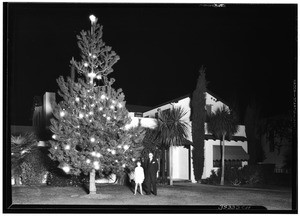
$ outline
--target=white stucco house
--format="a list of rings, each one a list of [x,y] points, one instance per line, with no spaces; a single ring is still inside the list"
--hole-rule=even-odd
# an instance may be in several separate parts
[[[166,165],[166,170],[165,171],[170,178],[174,180],[187,180],[193,182],[195,182],[193,171],[193,157],[192,152],[193,148],[192,144],[191,123],[190,119],[191,111],[190,105],[191,95],[186,95],[154,107],[148,107],[129,105],[126,106],[132,119],[131,123],[126,127],[128,128],[139,125],[139,121],[143,127],[152,128],[156,128],[156,119],[159,109],[162,111],[173,107],[182,107],[186,113],[184,119],[188,124],[188,135],[187,140],[190,141],[186,146],[174,147],[167,152]],[[244,166],[249,158],[247,144],[247,140],[245,132],[245,125],[239,125],[239,129],[231,141],[226,141],[225,146],[225,157],[226,163],[229,163],[235,166]],[[220,140],[215,139],[213,136],[206,131],[205,136],[204,156],[205,158],[202,179],[208,178],[211,174],[211,170],[217,170],[220,162]],[[43,109],[42,107],[43,114],[42,116],[46,117],[44,125],[47,129],[50,124],[49,118],[52,116],[51,100],[55,100],[55,93],[46,92],[43,98]],[[225,103],[208,91],[206,94],[206,108],[207,112],[213,112],[218,108],[224,105],[228,107]],[[171,167],[169,163],[172,163],[172,170],[168,169]],[[161,175],[162,170],[159,170],[159,175]]]
[[[187,140],[191,141],[190,145],[175,147],[171,147],[167,153],[166,163],[166,174],[174,180],[188,180],[196,183],[193,171],[193,157],[192,152],[193,148],[192,143],[191,123],[190,119],[191,111],[190,105],[191,97],[189,94],[181,97],[151,108],[149,110],[139,114],[140,117],[135,117],[135,113],[130,113],[133,120],[130,126],[137,125],[140,119],[142,126],[151,128],[155,127],[156,117],[158,116],[159,110],[161,111],[169,109],[173,107],[182,107],[186,113],[184,119],[188,124],[188,135]],[[243,166],[247,164],[247,160],[249,159],[247,141],[244,125],[239,125],[239,130],[233,137],[231,141],[225,141],[225,159],[227,164],[231,164],[233,166]],[[217,170],[220,162],[220,140],[215,139],[211,134],[209,134],[206,129],[205,135],[204,158],[205,158],[202,179],[210,177],[212,170]],[[213,112],[224,105],[228,107],[225,103],[211,93],[206,91],[206,108],[207,112]],[[169,170],[170,164],[172,162],[172,170]]]

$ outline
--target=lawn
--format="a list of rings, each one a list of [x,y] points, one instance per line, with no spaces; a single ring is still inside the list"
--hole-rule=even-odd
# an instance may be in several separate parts
[[[226,187],[207,185],[186,183],[183,183],[172,186],[158,186],[158,196],[151,195],[149,196],[137,194],[135,197],[132,191],[129,187],[118,185],[101,184],[97,186],[97,196],[90,197],[84,189],[80,187],[53,187],[49,186],[31,187],[22,186],[12,188],[12,194],[13,204],[29,204],[72,205],[145,205],[163,205],[176,206],[181,205],[185,206],[204,205],[257,205],[266,207],[269,210],[292,210],[292,197],[291,190],[267,190],[243,188]]]

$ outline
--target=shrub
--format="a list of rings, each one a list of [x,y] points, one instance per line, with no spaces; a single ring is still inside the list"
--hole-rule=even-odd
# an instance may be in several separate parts
[[[220,169],[216,172],[213,170],[211,170],[211,174],[210,177],[206,179],[207,180],[202,182],[204,183],[211,184],[215,185],[220,184],[220,177],[221,179],[220,175],[221,177],[220,173],[221,175]]]
[[[88,175],[84,175],[83,173],[78,176],[73,175],[69,175],[65,173],[62,169],[58,168],[59,162],[50,160],[48,163],[48,169],[49,173],[48,173],[46,182],[47,184],[48,185],[60,187],[71,186],[81,186],[89,182],[89,177]]]
[[[25,157],[23,162],[20,166],[22,171],[21,170],[21,174],[22,184],[31,186],[34,185],[38,185],[42,184],[44,177],[47,172],[47,168],[46,168],[44,163],[43,162],[43,155],[39,147],[35,147],[37,148],[32,149],[30,153]]]
[[[22,172],[21,164],[25,161],[25,159],[28,155],[33,150],[37,147],[37,142],[36,137],[34,133],[26,133],[24,134],[20,134],[17,136],[11,136],[11,167],[12,175],[15,179],[15,185],[19,185]],[[29,167],[25,165],[22,167],[26,166],[28,170],[30,168]]]
[[[237,186],[241,185],[243,181],[243,179],[241,171],[238,167],[225,167],[225,174],[224,179],[226,184]]]
[[[78,176],[72,175],[68,175],[58,168],[57,172],[49,172],[46,183],[49,185],[58,187],[73,186],[78,187],[76,186],[81,186],[88,183],[88,176],[82,174]]]
[[[262,184],[266,182],[265,180],[265,176],[261,167],[262,166],[252,165],[247,165],[249,166],[244,166],[241,171],[242,173],[243,178],[243,182],[244,184],[253,185]]]

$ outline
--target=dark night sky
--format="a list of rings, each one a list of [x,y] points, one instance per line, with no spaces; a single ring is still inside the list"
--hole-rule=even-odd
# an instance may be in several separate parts
[[[121,5],[113,4],[24,4],[10,3],[7,10],[8,32],[8,62],[7,69],[9,77],[9,90],[11,124],[22,125],[31,125],[30,118],[34,95],[42,96],[47,91],[57,92],[58,88],[56,80],[60,75],[69,76],[70,72],[70,61],[72,57],[80,61],[76,37],[82,29],[86,30],[90,28],[89,14],[93,14],[98,17],[98,22],[104,26],[103,40],[117,52],[121,59],[114,67],[114,72],[110,75],[116,79],[114,86],[122,88],[128,104],[153,106],[184,95],[190,93],[194,90],[201,65],[206,66],[206,77],[209,82],[208,89],[226,101],[230,102],[236,100],[240,105],[240,112],[244,112],[245,106],[252,97],[256,98],[261,107],[264,116],[268,116],[285,113],[292,110],[293,90],[297,74],[297,5],[252,5],[248,4],[230,5],[221,8],[200,4],[178,5],[180,4],[165,5],[125,4]]]

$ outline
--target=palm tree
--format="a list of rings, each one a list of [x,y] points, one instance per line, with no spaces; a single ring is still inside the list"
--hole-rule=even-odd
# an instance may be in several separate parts
[[[173,146],[181,146],[185,143],[187,135],[187,128],[188,124],[182,118],[187,114],[182,107],[174,107],[171,109],[165,110],[160,113],[158,118],[156,130],[157,134],[157,139],[160,144],[160,148],[162,153],[162,178],[164,183],[166,179],[164,169],[165,171],[165,150]],[[172,164],[170,162],[170,183],[172,186]],[[170,156],[172,157],[172,152],[170,152]],[[172,163],[172,158],[169,159]],[[172,148],[169,149],[172,151]]]
[[[24,161],[27,155],[37,147],[37,141],[36,136],[32,133],[26,133],[23,135],[15,136],[11,135],[11,163],[12,175],[15,179],[15,184],[18,185],[20,184],[20,176],[22,172],[21,165]]]
[[[142,142],[143,146],[143,149],[141,153],[141,158],[145,159],[147,158],[149,153],[151,152],[155,155],[159,154],[160,150],[159,148],[159,144],[157,141],[157,132],[155,129],[149,128],[145,128],[145,136]]]
[[[208,131],[214,135],[219,139],[221,140],[222,152],[221,158],[222,162],[221,173],[221,180],[220,185],[224,185],[224,180],[225,160],[225,137],[228,136],[229,138],[238,131],[238,122],[236,116],[233,111],[231,111],[227,108],[225,106],[221,106],[223,107],[217,109],[215,113],[211,114],[208,118],[208,122],[207,127]]]

